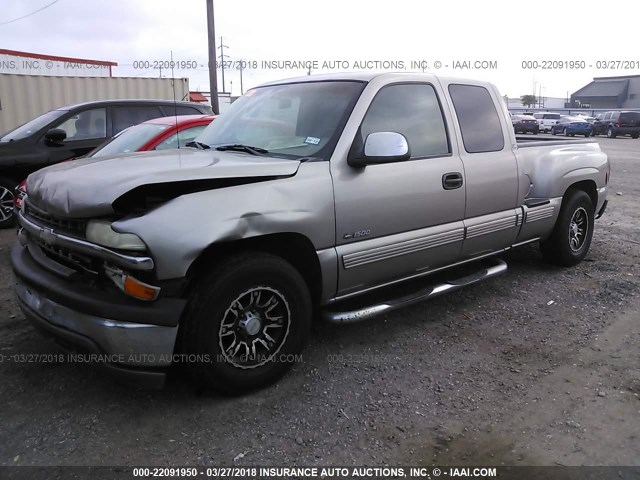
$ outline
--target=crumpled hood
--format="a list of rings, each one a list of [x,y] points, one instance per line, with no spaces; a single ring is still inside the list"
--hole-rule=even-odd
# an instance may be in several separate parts
[[[257,156],[236,152],[187,149],[152,152],[143,152],[98,159],[83,159],[57,164],[35,172],[28,177],[27,188],[29,202],[42,209],[57,216],[83,218],[113,214],[113,202],[124,194],[138,187],[147,185],[220,179],[233,179],[288,176],[294,175],[300,165],[300,161]]]

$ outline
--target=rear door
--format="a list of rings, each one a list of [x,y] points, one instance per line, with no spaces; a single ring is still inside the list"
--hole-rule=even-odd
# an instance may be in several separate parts
[[[110,117],[112,130],[111,135],[115,135],[126,128],[154,118],[165,116],[158,105],[142,104],[138,105],[134,104],[130,105],[121,104],[110,107]]]
[[[513,138],[508,132],[505,115],[495,107],[502,101],[493,87],[458,83],[450,83],[447,88],[457,119],[460,147],[460,154],[464,167],[466,184],[465,239],[462,248],[461,260],[481,256],[511,246],[515,241],[523,216],[517,208],[518,188],[518,170],[514,150]]]

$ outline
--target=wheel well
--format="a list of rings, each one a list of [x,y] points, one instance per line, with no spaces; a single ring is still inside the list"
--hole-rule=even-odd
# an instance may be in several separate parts
[[[594,211],[597,207],[598,201],[598,197],[596,185],[594,181],[590,180],[585,180],[572,184],[567,190],[563,198],[567,198],[569,192],[576,190],[580,190],[584,191],[588,194],[591,199],[593,205]]]
[[[289,262],[304,278],[314,303],[318,302],[322,292],[322,275],[316,251],[310,240],[303,235],[295,233],[279,233],[227,242],[215,243],[206,248],[190,266],[187,273],[187,290],[192,281],[213,264],[226,256],[245,251],[252,251],[268,253],[278,256]]]

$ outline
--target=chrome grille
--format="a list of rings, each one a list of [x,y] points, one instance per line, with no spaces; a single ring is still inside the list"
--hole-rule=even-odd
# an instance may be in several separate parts
[[[27,201],[25,204],[25,214],[39,225],[51,228],[57,232],[68,234],[80,238],[84,239],[87,221],[84,219],[79,219],[63,218],[52,215],[31,205]]]
[[[77,271],[81,271],[97,275],[99,269],[97,264],[97,260],[87,256],[54,245],[50,245],[38,239],[33,239],[47,257],[61,264]]]

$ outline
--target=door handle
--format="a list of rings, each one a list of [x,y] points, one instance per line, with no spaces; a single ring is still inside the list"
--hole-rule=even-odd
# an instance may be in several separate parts
[[[459,172],[454,172],[450,173],[443,174],[442,181],[442,185],[445,190],[451,190],[456,189],[462,187],[463,183],[463,175]]]

